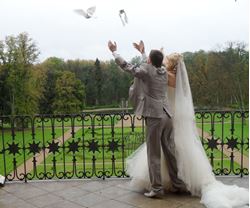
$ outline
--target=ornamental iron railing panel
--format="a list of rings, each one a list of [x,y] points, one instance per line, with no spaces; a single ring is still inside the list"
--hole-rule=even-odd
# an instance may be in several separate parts
[[[144,141],[145,135],[145,124],[144,119],[126,112],[92,113],[88,113],[65,115],[46,115],[24,116],[0,116],[0,174],[6,176],[7,181],[20,180],[26,181],[31,180],[60,179],[83,178],[90,178],[129,177],[126,173],[126,158],[130,156]],[[201,141],[216,175],[248,175],[248,152],[249,148],[248,127],[248,120],[249,116],[248,111],[196,111],[196,122]]]

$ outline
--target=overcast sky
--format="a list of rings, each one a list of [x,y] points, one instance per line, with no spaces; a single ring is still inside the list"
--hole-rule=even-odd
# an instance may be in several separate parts
[[[9,35],[17,35],[22,32],[27,32],[31,38],[35,41],[41,52],[39,59],[42,61],[47,58],[53,56],[65,59],[93,59],[98,58],[102,60],[108,60],[113,58],[107,47],[107,40],[115,40],[118,45],[119,53],[129,60],[139,54],[132,48],[132,42],[141,40],[144,40],[147,51],[153,48],[159,48],[164,47],[165,53],[205,50],[210,50],[214,49],[228,41],[243,41],[248,43],[249,39],[249,0],[153,0],[149,1],[143,0],[0,0],[0,41]],[[74,9],[85,9],[92,6],[96,6],[96,18],[86,19],[73,12]],[[128,24],[123,26],[119,17],[118,13],[120,9],[124,9],[128,17]]]

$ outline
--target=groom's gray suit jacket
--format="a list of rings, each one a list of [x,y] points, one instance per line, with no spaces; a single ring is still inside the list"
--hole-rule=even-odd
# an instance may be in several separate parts
[[[141,115],[145,117],[158,118],[162,118],[164,115],[164,110],[170,117],[172,116],[170,108],[168,103],[167,92],[167,81],[168,77],[167,76],[166,69],[162,67],[158,69],[151,64],[141,64],[140,66],[136,66],[128,63],[120,56],[118,54],[114,53],[116,63],[125,71],[130,73],[137,78],[133,84],[130,89],[130,97],[135,103],[135,107],[134,105],[136,115]]]

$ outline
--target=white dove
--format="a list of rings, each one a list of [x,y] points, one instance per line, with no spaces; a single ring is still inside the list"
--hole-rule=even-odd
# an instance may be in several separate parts
[[[119,11],[119,15],[123,25],[124,27],[127,22],[128,24],[128,19],[125,11],[124,10],[124,9],[120,10]]]
[[[96,7],[95,6],[88,8],[86,11],[86,13],[84,10],[80,9],[75,9],[74,11],[78,14],[82,16],[83,16],[88,19],[92,17],[93,17],[94,11],[95,13]]]

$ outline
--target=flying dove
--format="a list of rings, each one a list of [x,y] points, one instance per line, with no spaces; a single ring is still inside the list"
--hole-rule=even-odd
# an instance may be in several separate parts
[[[88,19],[92,17],[93,17],[94,11],[95,13],[96,7],[95,6],[88,8],[86,11],[86,13],[84,10],[80,9],[75,9],[74,11],[78,14],[82,16],[83,16]]]
[[[128,24],[128,19],[125,11],[123,10],[125,9],[121,9],[120,11],[119,9],[119,15],[123,25],[124,27],[127,22]]]

